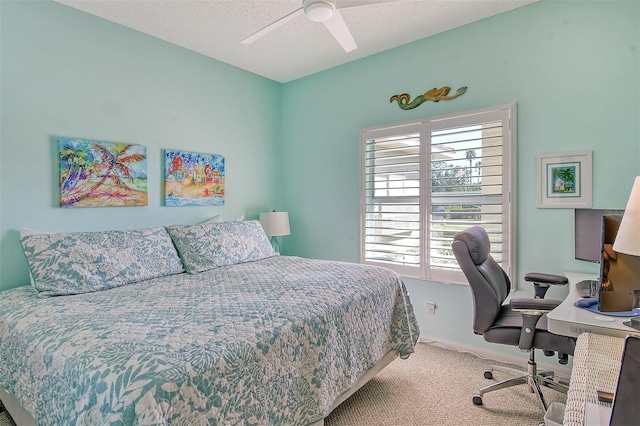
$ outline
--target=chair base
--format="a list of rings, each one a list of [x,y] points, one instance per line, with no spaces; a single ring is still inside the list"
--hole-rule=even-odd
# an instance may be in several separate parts
[[[516,372],[518,376],[486,386],[480,389],[478,393],[473,396],[473,403],[476,405],[482,405],[482,396],[486,393],[522,384],[528,384],[531,392],[536,394],[545,413],[548,407],[541,390],[540,386],[546,386],[562,393],[566,394],[568,390],[568,386],[553,380],[554,373],[551,371],[537,371],[537,365],[535,361],[535,356],[533,348],[530,352],[527,371],[522,371],[508,367],[496,366],[491,366],[491,368],[505,371]],[[493,378],[492,370],[487,370],[484,374],[485,378],[489,379]]]

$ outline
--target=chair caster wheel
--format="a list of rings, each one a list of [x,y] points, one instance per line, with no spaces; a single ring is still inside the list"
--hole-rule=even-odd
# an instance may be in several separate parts
[[[483,398],[479,395],[474,395],[473,398],[473,403],[476,405],[481,405],[483,404],[482,399]]]
[[[488,370],[487,369],[484,373],[484,378],[487,379],[492,379],[493,377],[492,371]]]

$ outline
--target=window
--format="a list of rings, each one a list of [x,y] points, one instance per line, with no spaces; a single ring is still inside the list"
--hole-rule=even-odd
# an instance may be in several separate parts
[[[515,122],[516,104],[503,106],[441,117],[368,129],[361,131],[362,162],[361,216],[361,262],[388,267],[406,276],[450,283],[467,283],[451,251],[451,242],[456,233],[472,225],[482,225],[489,234],[492,246],[492,255],[512,278],[515,274],[513,262],[514,256],[515,177],[514,172],[516,139]]]

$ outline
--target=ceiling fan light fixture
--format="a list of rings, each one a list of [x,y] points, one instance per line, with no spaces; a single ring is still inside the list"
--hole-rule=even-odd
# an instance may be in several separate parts
[[[323,0],[305,0],[303,2],[303,6],[306,17],[310,20],[316,22],[323,22],[328,20],[332,17],[335,10],[335,1]]]

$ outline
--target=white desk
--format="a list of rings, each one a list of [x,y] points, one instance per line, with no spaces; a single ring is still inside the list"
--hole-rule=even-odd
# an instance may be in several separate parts
[[[585,309],[575,307],[574,302],[582,298],[577,294],[576,287],[576,283],[585,280],[592,280],[597,279],[597,276],[590,274],[568,272],[564,274],[568,279],[569,294],[560,305],[547,314],[548,326],[548,330],[553,333],[573,337],[577,337],[583,332],[620,337],[625,337],[629,334],[640,335],[640,331],[623,324],[624,321],[629,321],[630,317],[619,317],[599,315]],[[603,317],[608,320],[597,319]]]

